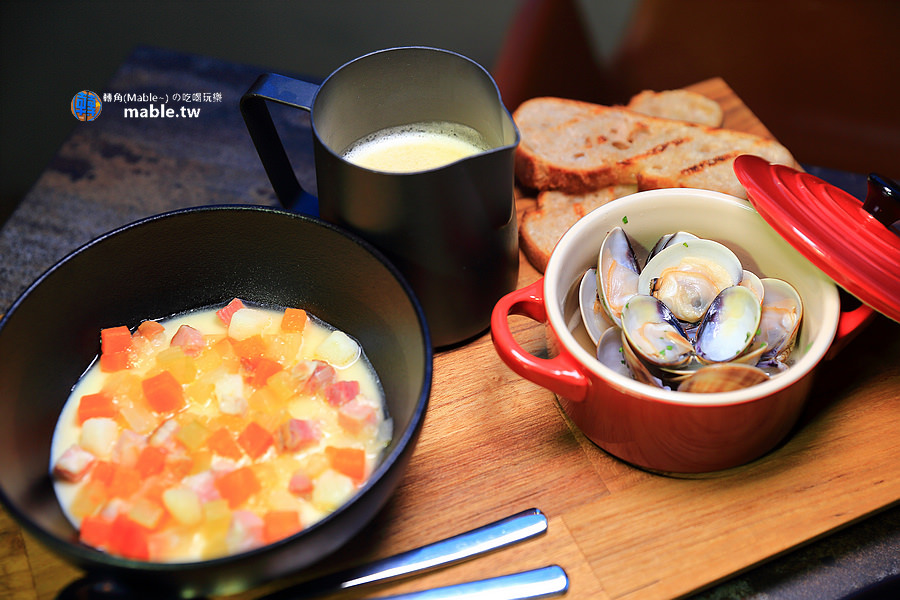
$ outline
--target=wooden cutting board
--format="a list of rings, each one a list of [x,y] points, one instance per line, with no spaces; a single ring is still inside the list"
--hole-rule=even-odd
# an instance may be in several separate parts
[[[346,598],[412,591],[553,564],[564,566],[572,582],[567,599],[650,599],[675,597],[697,591],[893,504],[900,496],[900,324],[880,316],[822,370],[801,423],[785,443],[754,463],[720,473],[690,478],[671,478],[645,472],[618,461],[591,443],[565,418],[552,393],[517,376],[499,360],[488,334],[464,347],[436,354],[431,402],[421,438],[403,482],[386,508],[338,557],[326,560],[324,569],[395,553],[469,529],[532,506],[542,509],[550,519],[548,534],[516,547],[408,581],[340,596]],[[0,511],[0,566],[5,580],[0,586],[3,597],[49,599],[80,574],[21,532],[6,513]],[[766,135],[765,128],[721,79],[712,79],[690,87],[718,101],[725,109],[725,127]],[[512,332],[524,347],[535,355],[547,355],[543,325],[521,317],[511,317]],[[520,288],[541,277],[523,257],[519,281]],[[247,600],[293,582],[284,581],[234,597]],[[521,212],[532,201],[522,199],[518,207]]]

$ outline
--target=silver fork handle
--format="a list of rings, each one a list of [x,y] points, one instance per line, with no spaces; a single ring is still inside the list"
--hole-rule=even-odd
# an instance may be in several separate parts
[[[378,600],[519,600],[547,598],[567,593],[568,587],[568,577],[564,570],[556,564],[538,569],[481,580],[397,595],[379,597]]]
[[[299,600],[373,583],[391,580],[455,563],[520,542],[546,532],[548,523],[545,515],[539,509],[529,509],[468,532],[370,563],[331,574],[272,593],[258,600]]]

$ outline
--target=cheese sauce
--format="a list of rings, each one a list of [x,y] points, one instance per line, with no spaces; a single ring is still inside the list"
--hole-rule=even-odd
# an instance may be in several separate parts
[[[129,558],[171,562],[201,560],[251,549],[306,528],[345,503],[370,476],[392,435],[379,379],[356,341],[303,311],[248,307],[236,300],[226,309],[199,310],[157,322],[145,322],[129,336],[124,327],[125,356],[108,350],[105,336],[101,355],[77,383],[62,411],[52,440],[51,463],[55,491],[66,516],[79,529],[82,542]]]

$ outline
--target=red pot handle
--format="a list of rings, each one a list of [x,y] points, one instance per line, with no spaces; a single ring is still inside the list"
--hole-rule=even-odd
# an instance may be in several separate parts
[[[524,378],[570,400],[581,401],[586,397],[590,382],[589,378],[584,374],[582,366],[568,354],[564,352],[553,358],[548,359],[536,357],[525,350],[514,338],[510,329],[508,319],[510,315],[524,316],[546,324],[547,319],[543,296],[543,278],[531,284],[508,294],[500,299],[492,311],[491,324],[492,341],[501,359],[515,372]]]
[[[862,304],[854,309],[846,311],[842,311],[839,317],[837,329],[834,339],[824,359],[829,360],[833,358],[873,320],[878,312],[866,304]]]

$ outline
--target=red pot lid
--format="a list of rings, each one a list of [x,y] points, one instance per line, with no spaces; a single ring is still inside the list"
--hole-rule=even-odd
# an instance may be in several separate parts
[[[734,161],[734,172],[747,191],[750,202],[765,220],[797,250],[851,294],[893,320],[900,322],[900,236],[863,208],[863,203],[848,193],[814,176],[783,165],[776,165],[756,156],[742,155]],[[886,211],[895,215],[898,206],[876,208],[873,213],[888,219],[897,218],[883,216]],[[900,199],[892,198],[894,204]],[[867,199],[866,208],[871,208]]]

